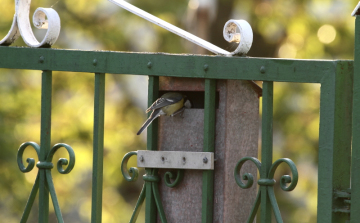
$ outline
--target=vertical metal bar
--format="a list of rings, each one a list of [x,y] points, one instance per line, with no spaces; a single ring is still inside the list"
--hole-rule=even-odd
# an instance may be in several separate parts
[[[140,212],[142,205],[145,199],[145,193],[146,189],[144,184],[143,187],[140,193],[140,195],[137,202],[129,223],[136,223],[136,221]]]
[[[38,174],[35,181],[34,185],[32,189],[28,200],[22,217],[20,221],[20,223],[26,223],[28,219],[30,212],[36,197],[39,187],[39,174],[40,176],[39,172]]]
[[[52,71],[45,70],[42,74],[42,80],[41,103],[41,119],[40,152],[39,161],[44,162],[48,153],[49,153],[51,141],[51,112],[52,90]],[[40,174],[39,185],[39,223],[47,223],[49,214],[49,191],[45,184],[47,184],[46,179],[46,174],[45,169],[39,169]]]
[[[352,146],[352,151],[351,174],[351,211],[350,215],[351,217],[350,222],[355,223],[359,221],[360,217],[360,187],[359,189],[360,181],[360,17],[356,15],[355,24],[355,44],[354,67],[354,76],[353,99],[353,124],[352,131],[353,129]]]
[[[352,127],[352,117],[351,119],[352,106],[353,66],[347,62],[336,62],[335,73],[331,73],[323,78],[321,85],[320,112],[319,158],[318,181],[318,207],[317,222],[347,222],[348,216],[341,212],[346,211],[346,205],[343,199],[339,199],[334,196],[334,190],[345,190],[349,188],[350,184],[350,163]],[[353,145],[353,154],[356,149]],[[354,111],[354,117],[358,114]],[[357,140],[353,136],[353,142]],[[352,198],[352,202],[357,200]]]
[[[267,81],[263,81],[262,106],[262,138],[261,161],[262,163],[260,172],[261,170],[260,176],[267,176],[269,172],[270,168],[272,164],[273,152],[273,82]],[[266,186],[260,186],[261,194],[261,222],[266,223],[271,222],[271,203],[268,194]]]
[[[48,188],[50,192],[51,197],[54,209],[56,218],[57,218],[58,223],[64,223],[64,221],[61,212],[60,208],[56,194],[54,185],[52,179],[51,173],[51,169],[46,169],[46,177]]]
[[[318,199],[317,222],[327,222],[331,223],[333,218],[332,217],[333,185],[332,187],[333,179],[333,171],[334,165],[333,161],[334,143],[334,128],[335,106],[335,75],[329,75],[324,77],[321,84],[320,101],[320,127],[319,144],[318,185]]]
[[[336,73],[335,93],[334,136],[333,167],[333,190],[346,190],[350,188],[350,174],[351,152],[352,123],[352,119],[353,81],[353,64],[346,62],[337,62]],[[348,215],[340,212],[333,212],[333,222],[345,222],[350,219]],[[344,210],[347,205],[344,203],[344,199],[334,198],[333,196],[333,209]]]
[[[157,212],[156,205],[153,192],[152,191],[152,182],[146,181],[146,191],[145,222],[148,223],[155,223],[156,221]],[[158,146],[158,122],[156,119],[147,129],[147,150],[157,150]],[[159,76],[149,76],[148,91],[148,107],[159,97]],[[147,175],[152,175],[152,170],[150,167],[145,169]]]
[[[93,163],[92,186],[92,202],[91,223],[101,223],[102,215],[102,199],[103,177],[103,150],[104,128],[104,123],[105,89],[105,73],[95,73],[95,82],[94,105],[94,113],[93,146]]]
[[[215,128],[216,120],[215,122],[216,116],[215,100],[216,90],[216,80],[209,79],[205,79],[205,93],[204,116],[204,143],[203,152],[215,152]],[[213,222],[214,194],[214,170],[203,170],[202,195],[202,223],[209,223]]]

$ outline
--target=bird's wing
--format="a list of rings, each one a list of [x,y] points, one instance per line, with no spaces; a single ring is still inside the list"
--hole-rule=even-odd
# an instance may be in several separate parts
[[[140,135],[142,131],[148,127],[152,122],[155,119],[160,116],[166,114],[160,109],[158,110],[154,110],[151,114],[150,116],[141,127],[139,131],[138,130],[137,135]]]
[[[147,112],[160,108],[173,104],[180,101],[183,98],[170,98],[172,99],[166,98],[162,98],[162,97],[158,99],[145,111]]]

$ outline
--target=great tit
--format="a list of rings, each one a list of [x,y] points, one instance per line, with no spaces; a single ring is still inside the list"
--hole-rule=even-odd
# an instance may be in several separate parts
[[[178,114],[184,111],[185,107],[184,106],[185,96],[179,93],[173,92],[168,92],[170,93],[166,93],[156,100],[146,111],[146,113],[152,111],[151,115],[150,116],[141,127],[139,131],[138,130],[137,135],[140,135],[142,131],[150,125],[153,120],[162,115],[171,116],[177,115]],[[191,103],[187,100],[186,104],[190,104]]]

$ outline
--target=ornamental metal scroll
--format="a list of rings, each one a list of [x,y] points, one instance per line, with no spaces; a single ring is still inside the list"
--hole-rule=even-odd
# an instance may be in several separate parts
[[[49,47],[55,43],[58,38],[60,31],[60,18],[58,14],[54,9],[50,8],[37,8],[33,16],[33,23],[36,28],[43,29],[47,29],[45,36],[41,42],[36,39],[31,28],[29,17],[31,0],[15,0],[15,13],[13,19],[12,25],[7,35],[0,41],[0,45],[8,46],[15,42],[17,38],[21,36],[26,44],[31,47]]]
[[[39,169],[34,185],[32,189],[28,200],[22,217],[20,222],[22,223],[26,222],[29,216],[32,207],[36,197],[37,192],[39,188],[40,181],[45,183],[45,184],[49,190],[53,204],[56,217],[59,223],[64,222],[63,219],[58,202],[51,174],[51,170],[54,166],[52,162],[53,157],[56,152],[59,148],[65,148],[69,155],[69,160],[64,158],[60,158],[57,163],[57,168],[60,174],[68,174],[73,168],[75,164],[75,154],[73,149],[69,145],[62,143],[58,143],[52,147],[46,157],[43,161],[40,160],[36,165]],[[25,167],[23,163],[23,153],[27,147],[32,147],[36,152],[39,159],[40,155],[40,147],[37,143],[33,142],[26,142],[21,145],[18,150],[17,157],[17,161],[20,171],[24,173],[29,172],[34,168],[35,164],[35,159],[31,158],[27,158],[26,161],[29,164]],[[63,168],[64,164],[68,166],[64,170]]]
[[[250,25],[247,21],[243,20],[229,20],[225,25],[223,31],[223,35],[225,39],[229,42],[234,42],[239,43],[237,47],[233,52],[229,52],[210,43],[194,35],[171,24],[138,8],[127,2],[123,0],[107,0],[127,10],[132,13],[141,17],[161,27],[166,29],[171,32],[200,46],[216,54],[221,55],[229,56],[238,55],[245,55],[250,50],[253,40],[253,33]]]
[[[279,159],[272,164],[269,171],[266,176],[262,175],[261,167],[261,162],[257,158],[253,157],[244,157],[238,162],[235,168],[234,173],[235,180],[238,185],[243,189],[248,189],[253,185],[254,179],[253,175],[250,173],[244,173],[240,178],[240,171],[243,165],[246,161],[250,161],[254,163],[259,171],[260,175],[260,179],[258,181],[259,186],[266,188],[265,192],[270,201],[274,214],[277,223],[283,223],[283,222],[274,192],[274,188],[273,187],[276,181],[274,179],[274,174],[278,166],[282,163],[286,163],[290,168],[293,177],[292,178],[288,175],[281,176],[280,185],[281,189],[285,191],[292,191],[296,187],[298,180],[298,172],[296,166],[293,161],[287,158],[283,158]],[[263,191],[259,189],[257,196],[249,217],[247,223],[250,223],[254,221],[256,214],[261,202],[261,194]],[[241,178],[247,182],[245,183],[242,182]]]
[[[158,175],[158,168],[152,168],[147,170],[145,175],[143,175],[143,179],[145,182],[141,191],[137,202],[130,220],[129,223],[135,223],[136,221],[142,205],[144,203],[146,192],[145,194],[146,188],[146,182],[151,183],[151,190],[154,196],[155,201],[159,216],[162,223],[167,223],[166,216],[161,202],[159,190],[158,185],[160,178]],[[121,165],[121,170],[125,180],[129,182],[133,182],[137,180],[138,176],[138,169],[135,167],[131,167],[128,171],[127,166],[128,161],[133,155],[138,155],[138,151],[134,151],[126,154],[123,158]],[[179,169],[177,170],[169,171],[165,173],[164,179],[165,185],[172,188],[177,186],[182,180],[184,175],[184,169]]]

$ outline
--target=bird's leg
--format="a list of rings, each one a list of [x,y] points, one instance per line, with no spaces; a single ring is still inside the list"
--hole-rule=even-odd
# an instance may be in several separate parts
[[[184,118],[184,114],[185,108],[184,106],[181,110],[181,112],[180,117],[183,118]]]
[[[181,113],[181,117],[183,117],[183,112],[184,114],[185,107],[182,107],[182,108],[170,115],[172,117],[180,113]]]

